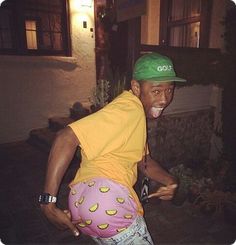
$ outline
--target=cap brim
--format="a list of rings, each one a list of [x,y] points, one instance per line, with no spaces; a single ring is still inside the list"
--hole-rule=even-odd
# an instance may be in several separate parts
[[[155,82],[186,82],[186,79],[180,78],[179,77],[175,77],[171,76],[172,77],[154,77],[146,79],[144,80]]]

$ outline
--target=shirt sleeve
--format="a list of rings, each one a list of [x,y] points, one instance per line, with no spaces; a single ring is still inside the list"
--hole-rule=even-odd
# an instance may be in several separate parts
[[[130,130],[129,123],[134,123],[132,124],[138,123],[140,113],[132,109],[129,112],[129,109],[124,110],[115,104],[109,104],[99,111],[69,125],[79,139],[81,148],[88,159],[88,160],[92,160],[98,156],[103,155],[116,150],[124,144],[125,144],[126,138],[130,136],[129,128]]]

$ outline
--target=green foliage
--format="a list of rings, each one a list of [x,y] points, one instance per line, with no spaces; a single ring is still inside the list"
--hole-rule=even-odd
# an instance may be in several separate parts
[[[214,185],[214,184],[212,179],[204,176],[198,177],[194,176],[191,187],[190,188],[191,193],[195,195],[199,195],[198,194],[203,192],[205,191],[212,190]]]
[[[93,89],[92,94],[90,100],[94,107],[97,109],[103,108],[108,102],[109,96],[109,92],[110,84],[108,80],[100,79],[99,81],[98,79],[97,86]]]
[[[183,191],[188,192],[191,185],[192,185],[193,181],[193,173],[191,169],[184,166],[184,164],[180,164],[173,167],[169,170],[170,174],[172,174],[178,180],[179,184],[179,186]]]
[[[113,80],[111,87],[111,97],[110,99],[112,100],[124,91],[126,86],[127,80],[125,75],[116,74]]]
[[[122,75],[118,73],[117,72],[112,81],[107,80],[103,79],[98,80],[96,87],[92,90],[92,95],[90,99],[90,101],[92,104],[95,111],[102,108],[120,94],[125,90],[127,80],[125,75]]]
[[[217,214],[221,213],[224,209],[224,207],[230,204],[235,204],[236,202],[236,193],[226,192],[220,190],[216,190],[212,191],[207,190],[199,194],[194,203],[195,203],[197,207],[205,211],[206,212],[210,212],[213,214]]]
[[[193,176],[192,184],[190,188],[190,195],[191,199],[196,207],[200,210],[209,215],[218,214],[222,212],[227,205],[231,204],[235,204],[236,198],[235,191],[230,189],[226,180],[229,180],[230,167],[232,163],[227,161],[223,156],[215,160],[207,160],[197,172],[195,169]]]

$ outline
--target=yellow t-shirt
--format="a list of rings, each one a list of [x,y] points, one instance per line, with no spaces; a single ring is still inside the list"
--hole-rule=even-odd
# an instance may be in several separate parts
[[[74,179],[71,184],[75,184],[81,181],[85,181],[95,177],[103,177],[111,179],[120,183],[127,187],[133,195],[138,206],[138,210],[139,214],[143,215],[143,210],[136,193],[133,188],[132,188],[137,180],[137,162],[141,160],[144,154],[144,150],[146,142],[146,120],[145,115],[141,101],[129,91],[125,91],[102,109],[97,112],[75,122],[69,125],[77,136],[80,142],[82,158],[81,166],[78,170]]]

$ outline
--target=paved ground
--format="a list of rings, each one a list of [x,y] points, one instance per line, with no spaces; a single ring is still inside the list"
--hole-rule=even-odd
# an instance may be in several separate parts
[[[45,218],[42,214],[37,203],[37,198],[42,189],[47,158],[46,154],[35,148],[25,142],[21,142],[14,144],[0,146],[1,171],[0,182],[0,237],[3,244],[39,244],[43,243],[48,244],[94,244],[90,238],[82,235],[78,238],[74,238],[68,231],[59,231],[52,226]],[[149,204],[145,206],[145,215],[149,229],[153,237],[155,244],[232,244],[236,238],[236,226],[232,226],[225,222],[223,215],[215,217],[208,217],[198,212],[191,204],[187,202],[181,207],[174,206],[171,202],[161,202],[157,204]],[[67,184],[73,176],[77,165],[74,162],[70,167],[63,181],[59,197],[59,205],[66,208],[66,198],[68,191]]]

